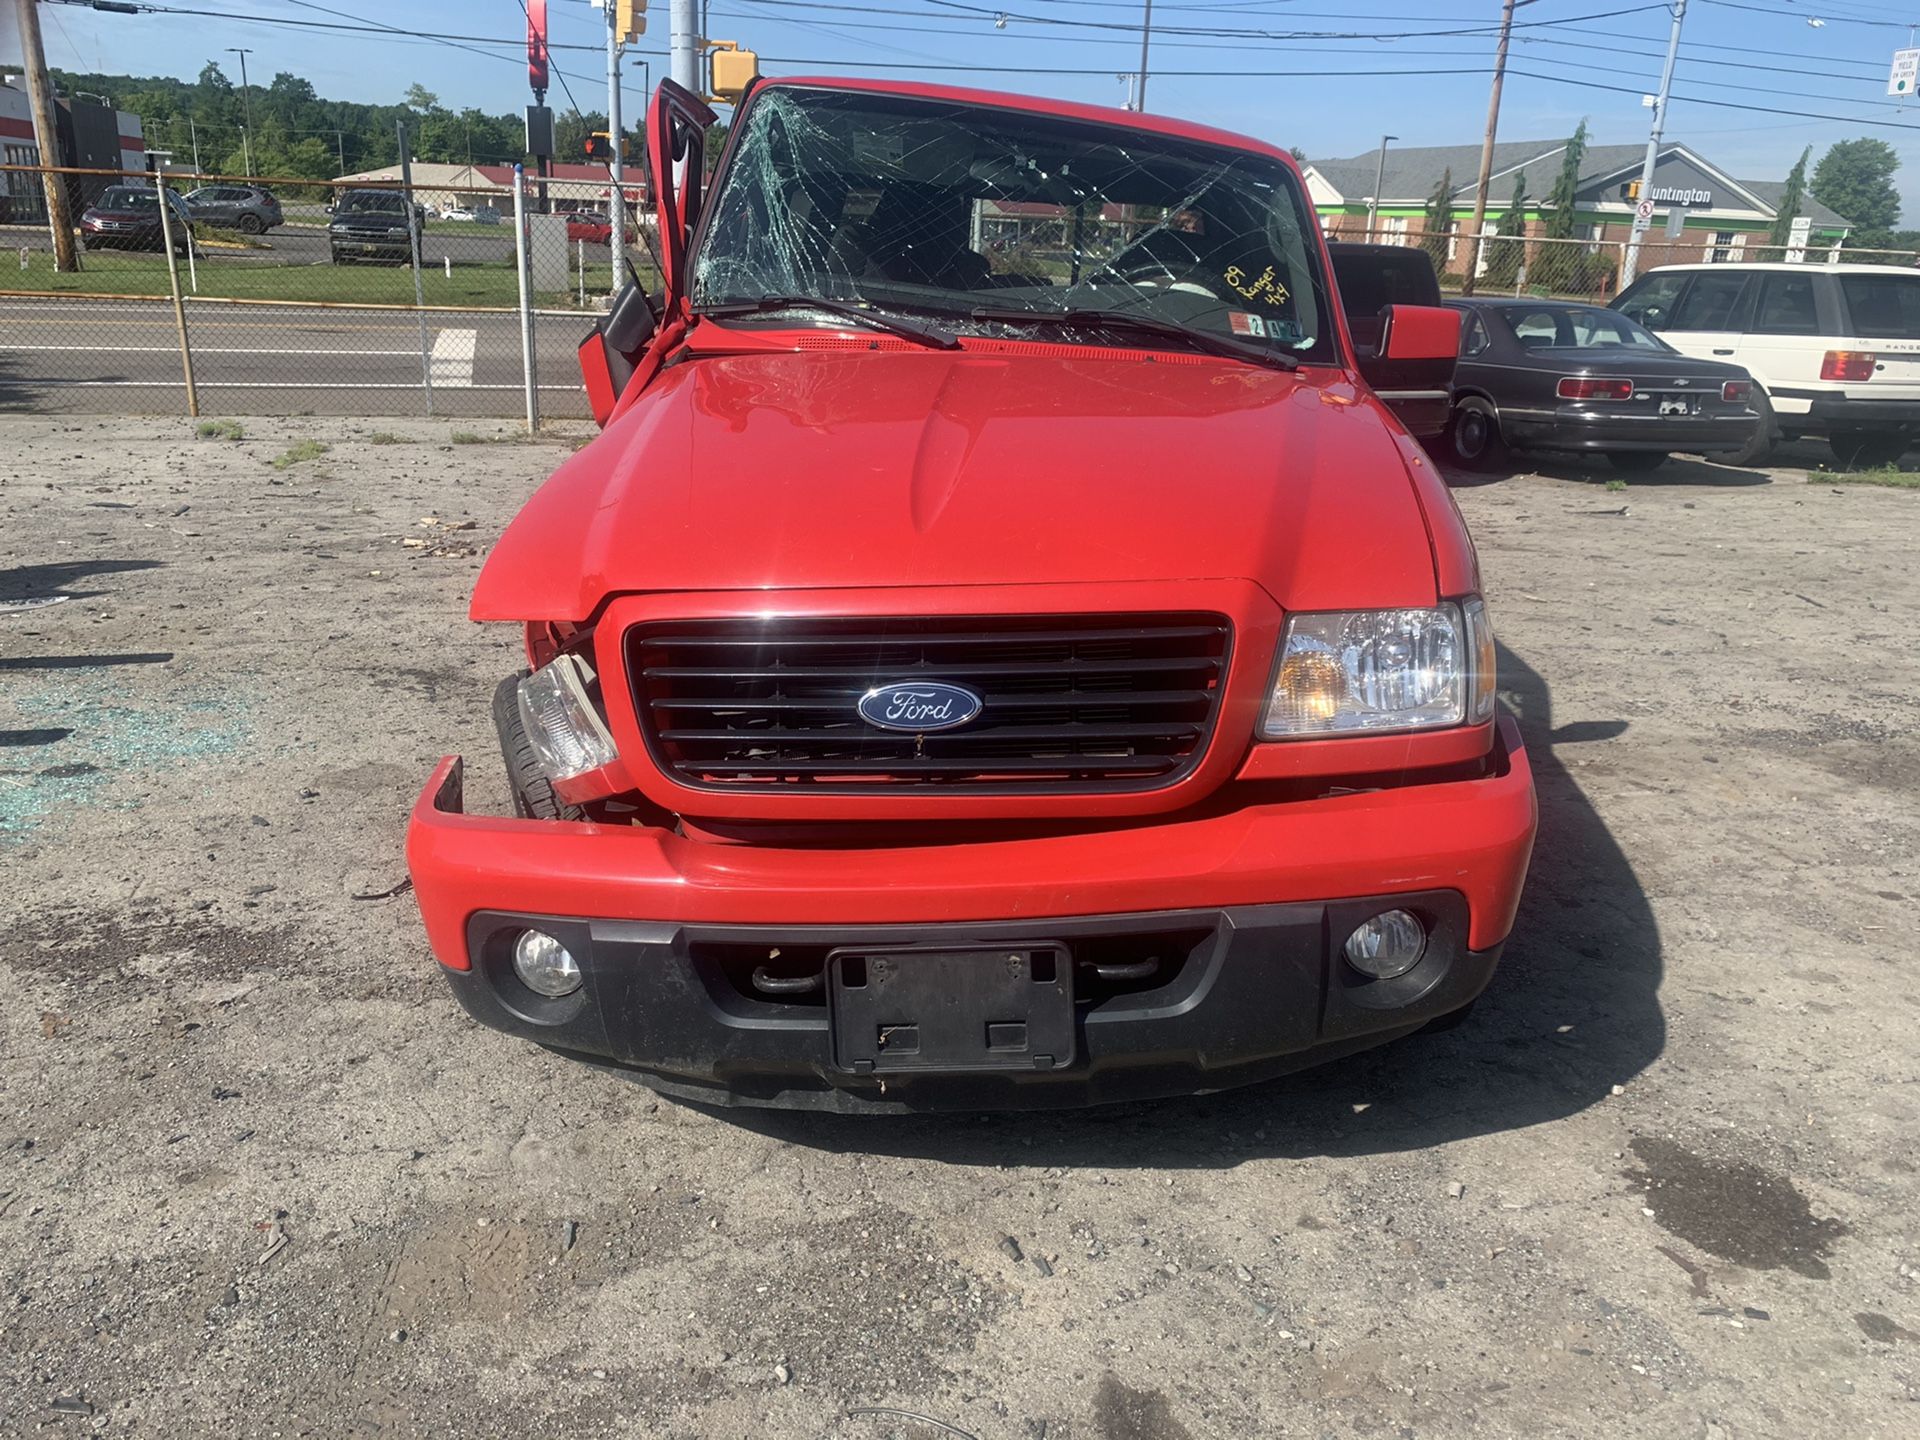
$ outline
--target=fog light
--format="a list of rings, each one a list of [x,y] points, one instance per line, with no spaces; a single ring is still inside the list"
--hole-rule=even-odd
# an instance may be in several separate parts
[[[519,935],[514,943],[513,960],[515,972],[524,984],[535,993],[552,998],[563,997],[578,989],[582,980],[578,965],[566,947],[554,937],[538,930],[526,930]]]
[[[1409,972],[1423,956],[1427,940],[1426,928],[1418,917],[1404,910],[1393,909],[1371,917],[1355,929],[1345,942],[1344,952],[1347,962],[1363,974],[1376,979],[1391,979]]]

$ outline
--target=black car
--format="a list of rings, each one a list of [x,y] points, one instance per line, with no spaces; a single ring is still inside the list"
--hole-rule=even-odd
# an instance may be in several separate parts
[[[1432,261],[1424,250],[1408,246],[1336,243],[1329,246],[1335,280],[1362,375],[1413,435],[1427,441],[1445,434],[1450,417],[1452,364],[1442,362],[1388,361],[1381,356],[1391,306],[1441,306],[1443,297]]]
[[[162,251],[163,231],[159,208],[159,193],[150,186],[112,185],[81,215],[80,228],[83,246],[87,251],[105,248]],[[181,196],[170,190],[165,192],[171,215],[172,246],[176,254],[185,255],[191,243],[191,215]]]
[[[411,260],[413,242],[422,227],[418,208],[409,205],[403,192],[386,190],[350,190],[343,193],[334,206],[328,229],[331,258],[336,265],[365,259],[404,264]]]
[[[1626,316],[1602,307],[1548,300],[1493,298],[1449,301],[1464,314],[1448,441],[1457,460],[1476,469],[1498,465],[1507,446],[1604,454],[1616,468],[1632,471],[1652,470],[1675,451],[1713,455],[1736,454],[1747,447],[1758,424],[1748,372],[1740,366],[1685,357]]]

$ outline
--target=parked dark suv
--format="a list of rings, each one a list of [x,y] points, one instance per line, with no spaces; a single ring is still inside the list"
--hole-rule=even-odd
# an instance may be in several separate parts
[[[277,197],[263,187],[250,185],[208,185],[188,193],[184,198],[194,219],[216,226],[235,229],[247,234],[261,234],[284,223],[281,205]]]
[[[162,251],[163,235],[157,193],[151,186],[113,185],[106,188],[99,200],[82,214],[80,226],[83,247],[88,250],[107,248]],[[169,190],[167,195],[172,217],[172,243],[176,254],[185,254],[191,242],[190,227],[192,216],[181,196]]]
[[[368,260],[405,264],[411,259],[413,238],[419,233],[420,220],[417,208],[409,205],[403,192],[392,190],[349,190],[340,195],[328,228],[331,259],[337,264]]]

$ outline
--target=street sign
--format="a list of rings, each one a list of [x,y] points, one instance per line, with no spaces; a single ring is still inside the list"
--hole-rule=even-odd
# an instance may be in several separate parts
[[[1916,89],[1916,81],[1920,81],[1920,48],[1898,50],[1893,53],[1887,90],[1888,94],[1898,96],[1912,96]]]
[[[1636,219],[1643,225],[1652,220],[1655,209],[1654,201],[1650,198],[1645,198],[1640,200],[1636,208]]]
[[[1804,263],[1812,222],[1811,216],[1796,216],[1791,223],[1788,239],[1788,247],[1783,258],[1789,263]]]
[[[1686,212],[1683,208],[1675,207],[1668,212],[1665,234],[1668,240],[1678,240],[1683,237],[1686,217]]]

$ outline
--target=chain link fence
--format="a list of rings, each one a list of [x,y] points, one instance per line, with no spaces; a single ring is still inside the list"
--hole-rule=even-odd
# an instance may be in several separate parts
[[[573,352],[614,283],[610,186],[524,177],[524,230],[516,226],[515,180],[458,191],[417,189],[382,181],[325,182],[168,173],[166,215],[151,174],[4,165],[0,180],[0,410],[58,411],[577,417],[587,414]],[[642,283],[657,286],[653,222],[635,186],[623,207],[625,261]],[[65,187],[75,231],[78,268],[59,269],[42,187],[50,172]]]

